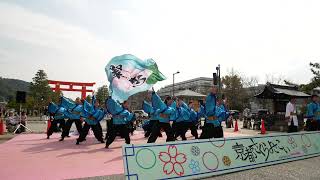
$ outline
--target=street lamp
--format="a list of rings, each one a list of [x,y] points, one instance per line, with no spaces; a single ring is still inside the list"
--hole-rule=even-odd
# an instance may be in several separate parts
[[[220,64],[218,64],[218,66],[216,68],[216,74],[218,82],[216,82],[218,86],[218,93],[221,93],[222,84],[221,83],[221,78],[220,71],[221,67],[220,69]]]
[[[219,92],[221,89],[221,82],[220,69],[220,63],[216,68],[218,79]]]
[[[175,80],[174,82],[175,78],[175,75],[181,73],[178,71],[175,73],[173,73],[173,83],[172,92],[172,96],[174,96],[174,86]]]

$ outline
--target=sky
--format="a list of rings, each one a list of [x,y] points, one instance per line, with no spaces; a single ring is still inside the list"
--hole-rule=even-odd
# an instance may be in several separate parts
[[[198,77],[211,77],[217,65],[221,64],[221,76],[226,75],[233,69],[244,77],[256,77],[260,83],[265,83],[270,76],[279,77],[298,83],[308,83],[312,76],[309,66],[309,62],[320,62],[320,1],[272,0],[265,1],[255,0],[225,0],[221,1],[209,0],[116,0],[112,1],[84,0],[0,0],[0,77],[20,79],[30,82],[37,71],[42,68],[48,74],[48,78],[54,80],[89,82],[97,82],[95,89],[104,84],[108,84],[104,68],[112,57],[124,54],[132,54],[142,59],[153,58],[157,63],[161,71],[168,79],[155,85],[156,89],[172,83],[172,74],[177,71],[182,72],[175,77],[176,82]]]

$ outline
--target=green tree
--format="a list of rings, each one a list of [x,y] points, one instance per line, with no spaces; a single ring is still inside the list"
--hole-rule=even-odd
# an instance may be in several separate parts
[[[320,64],[318,63],[310,63],[309,66],[310,64],[310,69],[314,76],[311,80],[311,82],[307,84],[300,85],[300,89],[305,92],[308,93],[309,93],[315,88],[320,86]]]
[[[222,78],[223,89],[222,91],[227,99],[227,103],[230,109],[234,109],[242,111],[248,104],[249,98],[249,97],[244,88],[243,87],[243,82],[241,77],[233,70],[230,73]]]
[[[316,76],[313,78],[315,78],[319,79],[320,77],[320,64],[318,63],[311,63],[309,64],[311,67],[311,69],[312,73]]]
[[[97,98],[101,103],[103,102],[108,98],[109,94],[108,86],[106,85],[102,85],[104,86],[99,87],[95,95],[96,96],[96,100]]]
[[[86,101],[90,103],[92,99],[92,96],[91,95],[87,95],[86,100]]]
[[[59,100],[62,95],[63,97],[63,93],[60,91],[53,92],[52,90],[51,95],[51,100],[57,104],[59,104]]]
[[[30,84],[30,94],[34,101],[34,107],[40,111],[47,103],[51,97],[51,96],[53,93],[49,86],[48,81],[47,74],[43,71],[45,70],[38,70],[38,71],[35,75],[35,77],[31,80],[33,80]]]

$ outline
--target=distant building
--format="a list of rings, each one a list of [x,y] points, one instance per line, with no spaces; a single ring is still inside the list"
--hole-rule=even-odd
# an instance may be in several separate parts
[[[130,96],[128,100],[129,106],[131,110],[141,110],[142,108],[142,104],[145,99],[147,95],[147,91],[143,92],[141,92],[134,95]]]
[[[208,94],[212,85],[212,78],[202,77],[198,77],[200,78],[195,78],[190,80],[179,82],[180,83],[175,83],[174,86],[175,94],[182,91],[183,90],[188,90],[204,95]],[[169,85],[168,85],[158,91],[159,96],[163,97],[167,95],[171,95],[172,96],[173,85],[171,84]]]
[[[175,96],[180,97],[186,102],[188,102],[191,100],[202,100],[205,98],[206,94],[208,94],[212,85],[212,78],[201,77],[193,79],[177,83],[176,82],[174,87],[175,91]],[[142,103],[144,99],[145,101],[147,94],[147,92],[142,92],[132,96],[128,99],[129,105],[132,110],[138,110],[142,109]],[[158,91],[157,92],[160,97],[163,98],[168,95],[172,96],[172,84],[166,86],[162,88]]]

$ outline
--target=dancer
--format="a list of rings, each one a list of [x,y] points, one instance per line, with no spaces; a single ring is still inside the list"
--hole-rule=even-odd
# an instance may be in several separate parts
[[[108,111],[112,115],[113,123],[111,130],[107,139],[105,148],[109,148],[110,144],[114,141],[117,135],[119,132],[121,136],[125,138],[125,140],[126,144],[130,144],[130,138],[129,134],[128,123],[129,123],[135,119],[134,114],[129,112],[128,102],[126,101],[123,102],[122,105],[115,101],[111,98],[106,99],[106,107]]]
[[[47,138],[48,140],[53,133],[58,127],[57,125],[60,124],[60,126],[64,127],[65,125],[65,117],[64,112],[65,114],[66,109],[53,103],[54,102],[50,102],[48,106],[48,111],[50,119],[51,124],[48,130],[47,131]]]
[[[207,96],[206,101],[206,117],[205,124],[202,131],[200,138],[201,139],[218,138],[224,137],[223,136],[223,130],[221,126],[221,121],[220,123],[219,118],[222,114],[223,116],[223,112],[217,105],[217,99],[216,97],[217,89],[216,87],[212,87],[210,94]]]
[[[190,117],[190,113],[188,109],[189,109],[187,105],[179,98],[178,101],[175,113],[176,117],[175,122],[175,128],[176,126],[175,133],[175,138],[179,137],[179,135],[182,139],[183,140],[187,140],[186,136],[185,135],[187,131],[189,128],[191,122]]]
[[[63,141],[65,137],[69,136],[69,134],[72,124],[75,123],[78,132],[81,133],[82,129],[82,121],[80,120],[80,116],[83,109],[82,104],[79,97],[77,98],[76,99],[75,103],[64,97],[61,97],[61,106],[65,108],[67,110],[65,114],[69,119],[67,121],[64,129],[62,133],[61,138],[59,141]]]
[[[146,99],[150,100],[151,99],[153,105],[152,105],[146,101],[143,101],[143,110],[147,113],[148,113],[149,120],[144,122],[143,126],[145,131],[145,138],[148,138],[150,136],[154,125],[158,126],[159,122],[159,121],[156,116],[155,112],[156,112],[155,106],[156,102],[155,103],[156,99],[154,97],[152,101],[152,92],[149,92],[148,94],[148,98]],[[162,135],[160,131],[158,137],[162,137]]]
[[[222,112],[224,113],[221,117],[221,122],[224,121],[225,121],[226,125],[228,123],[226,123],[230,115],[230,111],[229,113],[227,106],[226,105],[226,99],[222,98],[221,100],[219,97],[218,102],[218,104],[221,109]]]
[[[96,139],[102,143],[104,143],[102,129],[100,122],[105,117],[105,113],[103,109],[98,107],[100,106],[100,104],[99,100],[96,99],[94,95],[92,98],[92,102],[91,104],[84,100],[83,105],[83,116],[85,123],[80,134],[78,139],[77,140],[76,144],[79,145],[80,142],[83,142],[86,138],[90,129],[91,128],[93,132]]]
[[[163,102],[159,96],[154,92],[152,94],[152,101],[154,101],[156,110],[155,114],[159,122],[152,127],[152,131],[150,136],[148,140],[148,143],[154,143],[157,139],[161,129],[162,128],[165,132],[167,136],[167,137],[166,141],[169,142],[170,141],[174,141],[174,132],[171,126],[170,125],[170,121],[173,121],[174,119],[175,110],[171,107],[170,106],[172,103],[172,99],[170,96],[166,97],[165,102]]]
[[[194,106],[193,101],[190,101],[189,104],[190,120],[189,122],[188,120],[188,126],[191,131],[191,134],[196,138],[194,139],[198,139],[198,133],[197,128],[198,130],[198,125],[200,117],[200,113],[198,113],[194,110]]]

